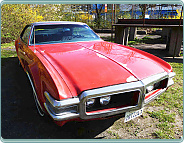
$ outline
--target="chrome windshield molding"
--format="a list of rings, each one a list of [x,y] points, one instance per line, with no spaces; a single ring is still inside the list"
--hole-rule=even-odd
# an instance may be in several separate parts
[[[58,121],[62,121],[70,119],[77,118],[79,117],[79,114],[77,113],[71,113],[73,112],[69,113],[70,112],[57,114],[52,113],[50,109],[48,107],[46,103],[44,103],[45,108],[50,116],[55,120]]]
[[[142,104],[144,100],[143,100],[142,96],[144,88],[143,88],[144,86],[142,82],[141,81],[137,81],[137,82],[126,83],[117,85],[109,86],[101,88],[89,90],[85,91],[79,96],[80,100],[79,108],[80,116],[81,119],[88,119],[104,117],[113,115],[122,113],[128,111],[134,110],[138,110],[138,109],[142,108]],[[138,102],[139,103],[135,106],[124,107],[111,110],[107,110],[98,112],[90,113],[86,113],[86,103],[87,99],[91,98],[104,97],[102,96],[113,95],[111,96],[121,93],[131,92],[132,91],[138,91],[140,92]]]
[[[48,92],[44,92],[44,94],[46,98],[54,108],[59,108],[63,107],[68,106],[79,104],[79,102],[80,102],[78,97],[74,98],[66,99],[60,101],[56,100],[52,97],[50,95]]]

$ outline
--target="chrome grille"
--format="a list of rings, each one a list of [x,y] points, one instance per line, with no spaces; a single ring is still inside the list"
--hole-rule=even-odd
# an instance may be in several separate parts
[[[118,93],[120,94],[111,95],[111,99],[109,104],[105,105],[101,105],[100,102],[100,98],[102,97],[95,98],[94,97],[95,101],[94,105],[90,108],[86,108],[86,112],[96,111],[101,110],[108,109],[117,108],[121,108],[129,106],[137,106],[138,104],[139,97],[140,93],[139,91],[131,91],[133,92]]]

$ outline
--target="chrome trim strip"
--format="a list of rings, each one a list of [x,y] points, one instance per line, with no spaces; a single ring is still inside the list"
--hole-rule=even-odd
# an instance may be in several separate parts
[[[57,111],[62,109],[63,108],[69,108],[69,106],[71,107],[72,105],[77,106],[78,106],[79,102],[79,98],[75,98],[65,99],[60,101],[56,100],[52,97],[51,97],[49,93],[45,91],[44,94],[46,98],[46,102],[44,104],[45,108],[50,116],[55,120],[57,121],[61,121],[70,119],[79,117],[79,113],[74,113],[72,110],[66,111],[60,112],[62,113],[57,113]],[[49,104],[50,102],[50,106]],[[75,111],[77,112],[77,110]]]
[[[161,80],[165,79],[169,77],[167,72],[162,72],[162,73],[154,75],[151,76],[142,80],[143,84],[147,86],[149,86]]]
[[[168,80],[168,84],[167,87],[169,87],[173,85],[174,83],[174,81],[172,79],[172,78]]]
[[[176,75],[175,72],[170,72],[169,74],[169,78],[172,78]]]
[[[142,80],[143,84],[145,85],[144,90],[143,98],[145,99],[146,93],[146,89],[147,87],[156,83],[167,78],[169,78],[169,76],[167,72],[162,72],[162,73],[154,75],[151,76]],[[155,99],[156,97],[160,95],[161,94],[156,94],[153,96],[149,97],[150,99],[150,101],[152,101],[151,98]],[[143,106],[148,103],[148,101],[145,103],[146,100],[144,100]]]
[[[152,96],[151,96],[147,99],[145,99],[144,104],[145,105],[152,101],[160,95],[166,91],[166,88],[165,88],[161,90],[156,93]]]
[[[60,101],[56,100],[52,97],[50,95],[48,92],[44,92],[44,94],[47,99],[52,105],[54,108],[59,108],[67,106],[70,106],[75,104],[79,104],[80,100],[79,102],[79,98],[75,98],[65,99]]]
[[[47,105],[48,104],[44,103],[45,108],[49,114],[53,119],[57,121],[61,121],[71,119],[80,117],[79,116],[79,114],[77,113],[68,113],[68,111],[66,115],[66,113],[64,114],[60,113],[62,114],[57,114],[57,115],[51,112],[47,106]]]
[[[33,93],[34,94],[35,94],[34,98],[35,98],[38,104],[38,105],[44,114],[44,111],[38,99],[37,94],[35,90],[34,85],[30,76],[28,72],[26,70],[26,73],[32,87]],[[40,112],[38,108],[39,115],[40,114],[41,116],[45,116],[41,113],[41,110]],[[36,105],[37,107],[37,104]]]
[[[80,101],[83,100],[84,100],[84,98],[88,96],[88,97],[91,96],[89,97],[103,96],[115,94],[126,92],[133,91],[138,89],[142,89],[144,85],[143,85],[141,81],[139,81],[135,82],[127,83],[115,85],[100,88],[84,91],[79,97]]]
[[[174,83],[173,79],[172,79],[176,74],[174,72],[170,72],[172,73],[169,73],[169,78],[167,87],[169,87],[173,85]]]
[[[148,81],[152,79],[150,78],[156,79],[154,80],[153,80],[145,85],[145,90],[147,86],[152,85],[155,83],[165,79],[168,78],[168,80],[167,87],[159,91],[158,92],[151,96],[147,99],[145,99],[144,104],[145,105],[152,101],[167,90],[168,87],[174,84],[174,81],[172,79],[176,74],[173,72],[170,73],[164,72],[163,73],[152,76],[148,78],[144,81],[145,80],[142,80],[144,84]],[[143,92],[146,93],[146,91]]]

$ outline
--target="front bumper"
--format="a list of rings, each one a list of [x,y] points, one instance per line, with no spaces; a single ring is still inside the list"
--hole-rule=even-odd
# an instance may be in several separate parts
[[[140,109],[147,104],[153,100],[161,94],[166,91],[166,89],[174,83],[172,79],[175,75],[174,71],[170,73],[162,72],[164,73],[157,74],[149,77],[140,81],[109,86],[90,90],[84,91],[79,97],[58,101],[52,98],[49,94],[49,93],[45,92],[46,101],[44,105],[47,111],[52,118],[57,121],[62,121],[71,119],[76,118],[80,118],[85,120],[89,119],[106,117],[126,112]],[[92,98],[96,98],[105,96],[110,95],[112,96],[121,93],[133,92],[138,90],[139,94],[137,104],[130,106],[115,108],[104,110],[100,110],[96,112],[87,112],[86,109],[86,103],[87,99]],[[148,86],[153,85],[158,82],[163,80],[167,80],[167,85],[163,88],[156,91],[151,95],[149,95],[149,98],[144,99],[147,95],[146,90]]]

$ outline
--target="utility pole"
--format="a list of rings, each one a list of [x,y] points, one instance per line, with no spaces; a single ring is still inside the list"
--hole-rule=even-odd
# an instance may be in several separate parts
[[[113,35],[113,5],[115,4],[112,4],[112,13],[111,26],[111,41],[112,43]]]
[[[111,21],[113,25],[113,10],[114,4],[112,4],[112,20]]]
[[[114,4],[114,25],[116,22],[116,4]]]

